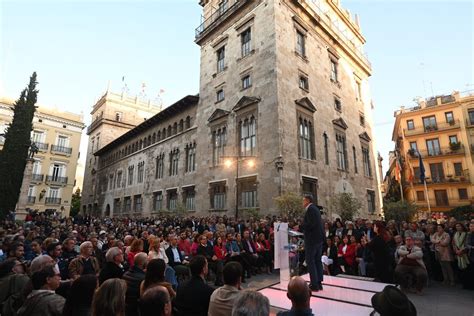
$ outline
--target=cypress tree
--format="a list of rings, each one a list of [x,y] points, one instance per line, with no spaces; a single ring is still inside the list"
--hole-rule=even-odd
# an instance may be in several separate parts
[[[14,210],[19,197],[25,168],[31,142],[31,132],[33,128],[33,122],[34,113],[36,109],[35,105],[37,100],[36,79],[36,72],[34,72],[30,78],[29,86],[23,90],[19,98],[15,103],[13,108],[14,114],[13,119],[6,131],[4,146],[0,153],[0,218],[2,218],[10,211]]]

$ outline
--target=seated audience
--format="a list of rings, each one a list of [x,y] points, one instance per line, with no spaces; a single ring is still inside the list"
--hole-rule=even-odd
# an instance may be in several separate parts
[[[164,287],[159,285],[155,285],[144,292],[140,299],[139,306],[140,316],[172,316],[172,310],[171,301],[168,290]]]
[[[206,316],[208,312],[210,298],[214,290],[213,288],[206,284],[206,276],[208,272],[208,264],[206,258],[200,255],[197,255],[191,259],[189,266],[191,271],[191,279],[186,282],[178,288],[175,304],[178,311],[178,315],[187,316]]]
[[[93,298],[92,309],[92,316],[125,316],[125,296],[127,285],[125,281],[117,278],[113,278],[105,281],[98,289],[95,293]]]
[[[391,285],[387,285],[382,292],[380,292],[373,295],[371,299],[372,306],[377,313],[381,316],[416,316],[417,312],[415,307],[405,294],[396,287]]]
[[[225,285],[215,290],[211,296],[210,301],[209,307],[208,316],[227,316],[231,314],[234,302],[238,296],[240,292],[241,288],[241,277],[243,273],[243,269],[240,263],[236,262],[228,262],[224,267],[223,272],[224,284]]]
[[[336,275],[338,272],[338,262],[337,258],[338,254],[338,250],[337,248],[333,243],[332,238],[326,238],[326,245],[327,249],[323,250],[323,254],[321,260],[323,264],[323,270],[329,275]]]
[[[420,247],[415,246],[413,238],[408,234],[405,239],[405,246],[400,246],[398,252],[399,261],[395,269],[395,277],[397,281],[401,286],[402,290],[406,290],[410,288],[410,284],[408,284],[408,276],[412,276],[417,293],[421,294],[428,277],[425,265],[423,261],[423,253]]]
[[[146,253],[141,252],[134,255],[134,263],[130,270],[124,273],[123,278],[125,281],[127,286],[126,291],[126,296],[125,300],[126,306],[126,316],[134,316],[138,315],[138,300],[140,296],[140,286],[141,282],[145,279],[145,271],[147,263],[147,257]]]
[[[223,285],[222,276],[223,262],[218,259],[214,252],[213,245],[209,244],[206,235],[202,234],[200,238],[200,244],[196,254],[204,256],[207,260],[209,266],[214,272],[216,274],[215,285],[219,286]]]
[[[345,273],[350,274],[354,274],[355,259],[356,251],[356,245],[352,244],[349,243],[349,239],[347,235],[343,237],[343,242],[339,246],[338,252],[339,264],[344,274]]]
[[[154,259],[148,262],[144,280],[140,283],[140,298],[144,292],[148,289],[155,286],[160,285],[164,287],[168,290],[171,301],[175,298],[176,294],[171,284],[165,281],[165,275],[166,263],[161,259]]]
[[[288,288],[287,297],[292,301],[292,307],[290,311],[279,312],[276,316],[312,316],[313,314],[310,305],[311,291],[308,285],[302,277],[296,276],[290,280],[288,284]]]
[[[264,296],[259,292],[247,290],[242,292],[236,300],[235,300],[231,316],[269,316],[270,307],[268,298]]]

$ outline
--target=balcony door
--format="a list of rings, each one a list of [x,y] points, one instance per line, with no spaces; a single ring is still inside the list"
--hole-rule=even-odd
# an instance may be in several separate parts
[[[435,193],[436,205],[439,206],[448,206],[449,204],[449,202],[447,192],[446,190],[435,190],[434,193]]]
[[[64,167],[63,165],[59,164],[53,164],[52,166],[51,175],[52,181],[59,181],[59,178],[62,177],[63,177]]]
[[[34,164],[33,162],[33,167],[32,174],[37,175],[41,174],[41,162],[37,160],[35,160]]]
[[[60,189],[58,188],[49,188],[49,193],[48,198],[52,200],[54,200],[60,198]]]
[[[40,144],[45,142],[45,133],[43,131],[39,131],[35,130],[32,133],[32,141],[37,144]]]
[[[445,177],[442,163],[432,163],[434,164],[430,164],[430,169],[432,182],[437,183],[441,182],[443,181]]]
[[[439,141],[436,137],[436,139],[432,139],[426,140],[426,144],[428,153],[428,156],[436,156],[441,154],[440,143],[439,145]]]
[[[64,136],[60,136],[62,135],[58,136],[57,142],[57,146],[61,148],[65,148],[68,147],[69,143],[68,145],[68,137]]]
[[[428,117],[423,117],[423,123],[425,131],[427,131],[436,130],[437,128],[436,117],[434,116],[430,116]]]

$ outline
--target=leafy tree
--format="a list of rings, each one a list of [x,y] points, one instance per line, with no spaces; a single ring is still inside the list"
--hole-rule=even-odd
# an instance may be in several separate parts
[[[279,209],[280,215],[284,218],[289,218],[287,219],[295,218],[300,216],[304,213],[304,209],[302,203],[302,197],[292,192],[287,192],[275,198],[274,198],[278,211]]]
[[[70,216],[73,217],[79,214],[80,210],[81,192],[80,188],[77,188],[73,195],[72,194],[71,207]]]
[[[405,200],[405,201],[388,202],[384,203],[384,215],[386,221],[393,220],[398,223],[400,223],[403,221],[409,222],[413,219],[417,212],[417,207],[416,205]]]
[[[354,217],[358,214],[362,204],[359,200],[350,193],[340,193],[332,197],[330,203],[332,210],[340,216],[343,222],[348,220],[352,221]]]
[[[460,221],[467,220],[474,218],[474,207],[471,205],[465,205],[467,206],[463,206],[457,207],[451,210],[448,214],[448,215],[453,217]]]
[[[13,108],[14,114],[13,119],[6,131],[5,136],[5,141],[3,149],[0,153],[0,217],[3,218],[9,211],[14,210],[19,197],[29,149],[31,144],[30,135],[33,128],[33,120],[37,98],[36,81],[36,72],[34,72],[30,78],[29,86],[23,90],[19,98],[15,103]]]

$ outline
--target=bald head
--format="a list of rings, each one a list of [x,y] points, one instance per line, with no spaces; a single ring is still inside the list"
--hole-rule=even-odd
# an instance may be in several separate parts
[[[147,260],[147,254],[143,252],[139,252],[141,253],[137,253],[134,258],[134,265],[142,269],[145,267]]]
[[[158,286],[154,286],[146,290],[140,299],[139,306],[140,311],[142,316],[154,315],[167,316],[171,315],[171,302],[168,290],[164,287],[159,285]]]
[[[309,308],[310,304],[311,291],[308,285],[303,278],[299,277],[300,276],[296,276],[292,278],[288,284],[288,290],[287,294],[288,298],[292,301],[292,308],[298,309]]]

